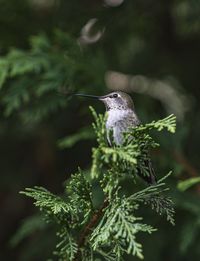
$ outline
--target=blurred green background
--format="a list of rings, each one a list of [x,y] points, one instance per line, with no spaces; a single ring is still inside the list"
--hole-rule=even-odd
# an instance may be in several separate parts
[[[55,193],[62,193],[64,181],[79,167],[89,169],[91,161],[91,148],[96,144],[91,128],[92,116],[87,106],[92,105],[99,113],[104,111],[103,105],[89,100],[72,98],[69,93],[78,92],[101,95],[114,90],[123,90],[129,92],[133,98],[137,112],[143,123],[158,119],[172,113],[177,116],[177,133],[173,136],[163,134],[156,138],[161,144],[159,150],[153,151],[152,156],[157,176],[162,177],[172,168],[173,174],[168,181],[176,208],[176,226],[173,227],[160,217],[156,217],[147,209],[142,210],[145,222],[157,227],[158,231],[151,235],[146,235],[141,238],[144,248],[145,260],[182,260],[200,260],[200,187],[198,181],[200,165],[199,154],[200,141],[199,137],[200,121],[200,108],[199,104],[200,94],[199,82],[200,68],[200,1],[196,0],[83,0],[70,1],[64,0],[0,0],[0,156],[1,176],[0,189],[1,217],[0,228],[0,260],[45,260],[50,257],[55,244],[54,232],[40,228],[28,235],[34,228],[33,224],[38,222],[36,210],[30,201],[18,193],[26,187],[41,185]],[[181,181],[191,179],[195,184],[187,189]],[[29,220],[30,224],[20,230],[24,220]]]

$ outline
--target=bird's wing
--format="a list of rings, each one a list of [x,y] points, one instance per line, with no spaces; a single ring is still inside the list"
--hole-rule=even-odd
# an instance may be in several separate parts
[[[154,184],[158,181],[157,180],[154,169],[152,165],[152,164],[149,153],[147,153],[146,158],[142,163],[142,166],[137,169],[138,175],[139,176],[146,182],[149,184]],[[132,119],[132,126],[135,127],[141,124],[141,122],[138,118],[137,116]],[[144,170],[146,171],[142,171],[142,169]]]

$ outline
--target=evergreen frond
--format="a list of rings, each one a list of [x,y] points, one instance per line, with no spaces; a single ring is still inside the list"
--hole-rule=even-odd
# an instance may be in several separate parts
[[[141,223],[141,218],[135,217],[134,212],[138,207],[137,203],[134,205],[129,203],[129,201],[124,197],[121,199],[117,197],[111,204],[110,208],[107,209],[100,223],[93,232],[91,236],[90,240],[93,244],[94,249],[106,246],[108,241],[113,243],[111,244],[115,244],[115,241],[121,245],[122,249],[129,254],[135,255],[140,258],[143,259],[142,249],[142,245],[136,241],[136,234],[141,231],[151,233],[156,230],[151,227],[151,226]]]
[[[151,186],[132,195],[129,198],[130,201],[137,201],[142,202],[151,206],[151,208],[161,215],[166,215],[167,220],[173,225],[175,225],[174,217],[174,213],[175,213],[173,201],[169,197],[165,196],[164,197],[164,192],[168,190],[169,189],[165,187],[165,183],[161,183],[170,173],[167,175],[159,181],[158,180],[158,184]]]
[[[18,244],[24,239],[32,234],[33,232],[41,230],[46,228],[48,225],[44,220],[40,214],[36,214],[36,215],[31,216],[25,219],[20,227],[15,234],[11,239],[10,243],[12,246],[16,246]]]
[[[83,220],[80,220],[80,224],[85,223],[87,220],[91,212],[94,209],[92,199],[92,187],[90,183],[88,182],[84,176],[83,172],[80,169],[79,172],[73,175],[72,176],[70,181],[66,188],[69,195],[70,205],[73,206],[74,210],[75,211],[77,215],[79,215],[83,216]]]
[[[138,240],[138,233],[142,232],[150,234],[156,230],[151,226],[145,223],[137,211],[142,205],[147,204],[159,214],[164,215],[171,224],[174,224],[174,209],[172,200],[164,195],[168,189],[164,182],[170,173],[163,177],[154,185],[149,186],[128,196],[122,193],[121,182],[124,177],[128,178],[136,187],[134,178],[139,167],[148,176],[148,170],[143,162],[148,159],[148,149],[158,145],[147,132],[153,128],[159,131],[165,128],[172,132],[175,130],[174,116],[170,116],[162,120],[138,127],[125,134],[124,145],[109,147],[106,140],[105,117],[102,115],[97,115],[93,108],[91,108],[95,121],[93,125],[97,140],[98,146],[92,150],[92,156],[93,160],[90,175],[91,180],[87,180],[84,173],[79,169],[77,173],[73,174],[67,183],[66,188],[65,195],[62,197],[55,195],[43,187],[28,188],[22,193],[34,199],[34,203],[45,215],[47,222],[54,221],[57,227],[57,235],[59,238],[55,253],[61,260],[77,261],[78,260],[93,261],[97,258],[102,258],[109,261],[121,261],[126,254],[143,259],[142,245]],[[103,205],[96,201],[94,190],[95,186],[102,190]],[[75,135],[71,140],[76,142],[79,138]],[[130,136],[135,137],[130,139]]]
[[[56,251],[54,251],[54,254],[58,256],[62,260],[66,260],[73,261],[75,256],[77,252],[77,248],[78,248],[77,244],[74,239],[69,233],[66,227],[63,227],[62,230],[57,233],[57,235],[60,239],[60,241],[56,246]]]
[[[94,134],[91,129],[91,128],[86,127],[79,130],[79,132],[69,136],[63,138],[59,140],[58,141],[58,146],[62,149],[66,148],[70,148],[76,144],[78,142],[82,140],[89,140],[94,138]]]
[[[177,186],[180,191],[185,191],[191,187],[199,183],[200,181],[200,177],[193,177],[186,180],[182,181],[179,182]]]
[[[138,131],[147,131],[153,129],[157,129],[155,130],[162,131],[164,129],[168,129],[166,130],[172,133],[175,133],[176,129],[176,116],[172,114],[168,116],[167,117],[157,121],[153,121],[150,123],[144,124],[146,125],[141,125],[135,128],[137,132]]]
[[[68,213],[72,210],[71,206],[67,203],[60,197],[53,194],[46,189],[42,187],[38,187],[36,186],[33,188],[26,188],[26,190],[21,192],[20,193],[32,198],[35,200],[34,204],[42,210],[47,211],[47,212],[50,211],[55,215],[62,212],[67,213]]]
[[[106,139],[106,132],[105,123],[107,115],[105,113],[105,116],[101,114],[97,115],[97,114],[93,107],[89,106],[91,107],[89,107],[95,120],[95,123],[93,123],[93,127],[97,138],[97,142],[98,142],[100,146],[104,146],[108,145]]]
[[[70,38],[67,34],[57,30],[51,38],[43,34],[32,37],[29,50],[23,51],[15,48],[9,51],[6,56],[0,58],[0,87],[3,93],[2,102],[4,113],[7,117],[15,112],[19,112],[22,120],[31,122],[38,121],[61,108],[66,107],[68,95],[62,95],[61,89],[65,89],[66,93],[69,95],[74,88],[74,84],[81,70],[85,70],[82,64],[80,49],[75,39]],[[62,55],[64,51],[66,55]]]

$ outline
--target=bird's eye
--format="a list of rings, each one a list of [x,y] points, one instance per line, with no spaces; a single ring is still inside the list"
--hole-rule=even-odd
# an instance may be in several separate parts
[[[118,96],[118,94],[113,94],[113,98],[117,98]]]

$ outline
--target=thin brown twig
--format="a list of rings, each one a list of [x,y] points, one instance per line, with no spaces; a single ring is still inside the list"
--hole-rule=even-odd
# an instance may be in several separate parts
[[[103,213],[106,207],[108,206],[109,202],[108,198],[106,198],[103,203],[101,207],[96,211],[94,213],[89,222],[85,227],[81,233],[80,236],[78,243],[78,250],[76,255],[74,259],[74,261],[79,261],[81,257],[81,248],[85,245],[86,241],[87,238],[92,231],[92,230],[95,226],[99,220]]]
[[[174,151],[173,155],[174,155],[175,160],[180,164],[189,175],[191,177],[197,177],[199,176],[199,172],[198,171],[189,161],[185,156],[185,155],[178,151]],[[197,183],[196,189],[197,193],[200,193],[200,185],[198,184]]]
[[[175,161],[182,166],[184,171],[186,172],[187,176],[192,177],[198,177],[199,175],[199,171],[195,168],[197,167],[193,166],[189,160],[182,152],[177,150],[173,150],[172,153],[172,155]],[[162,154],[162,151],[159,149],[155,150],[154,152],[157,154]],[[197,192],[200,193],[200,185],[197,185]]]
[[[188,159],[185,156],[185,155],[180,152],[176,150],[173,153],[175,160],[186,170],[189,175],[189,176],[194,177],[199,176],[199,174],[197,170],[196,170],[194,166],[192,166]]]

